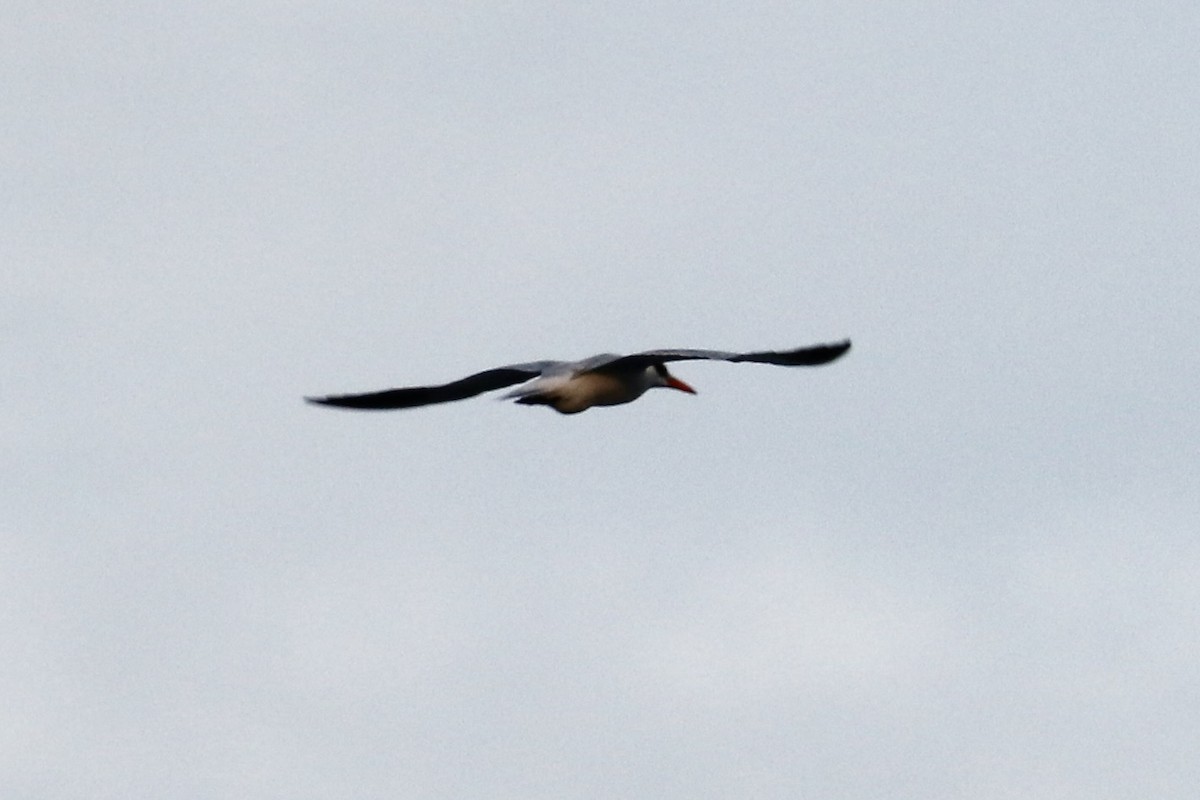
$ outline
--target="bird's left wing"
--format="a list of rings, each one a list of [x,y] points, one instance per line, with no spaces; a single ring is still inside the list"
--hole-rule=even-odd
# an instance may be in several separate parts
[[[460,400],[529,380],[562,363],[555,361],[539,361],[505,366],[483,371],[449,383],[439,385],[404,387],[369,393],[304,398],[311,403],[346,408],[368,410],[385,410],[407,408]]]
[[[770,364],[784,366],[815,366],[828,363],[840,357],[850,349],[851,343],[847,340],[842,342],[804,347],[786,351],[764,351],[741,353],[721,351],[686,349],[674,349],[654,350],[618,357],[592,368],[598,371],[645,367],[658,363],[689,360],[718,360],[732,362],[746,362]]]

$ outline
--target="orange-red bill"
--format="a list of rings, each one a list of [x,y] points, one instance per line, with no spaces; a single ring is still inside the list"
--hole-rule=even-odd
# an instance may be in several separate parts
[[[668,377],[666,385],[670,388],[692,394],[697,394],[696,390],[687,384],[674,377]]]

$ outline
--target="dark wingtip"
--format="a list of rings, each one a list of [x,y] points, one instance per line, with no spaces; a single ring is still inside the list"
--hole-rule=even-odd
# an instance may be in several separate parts
[[[845,355],[851,349],[852,345],[850,338],[840,342],[827,345],[827,352],[825,356],[825,360],[819,363],[829,363],[838,359]]]
[[[801,366],[817,366],[827,364],[840,358],[851,349],[851,340],[847,339],[840,342],[832,343],[799,349],[793,353],[792,365]]]
[[[304,397],[306,403],[327,407],[353,409],[374,409],[380,407],[366,404],[354,396],[329,396],[317,397],[308,396]]]
[[[305,403],[318,406],[335,408],[346,407],[343,403],[339,402],[339,397],[335,396],[306,396],[303,398]]]

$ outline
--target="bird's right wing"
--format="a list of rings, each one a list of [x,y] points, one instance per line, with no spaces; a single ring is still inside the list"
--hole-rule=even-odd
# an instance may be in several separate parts
[[[409,408],[466,399],[487,392],[503,388],[532,379],[560,363],[556,361],[543,361],[511,365],[483,371],[455,381],[441,385],[406,387],[360,394],[333,395],[321,397],[305,397],[307,401],[315,404],[362,410],[384,410]]]
[[[688,360],[718,360],[732,362],[748,362],[787,366],[816,366],[828,363],[840,357],[850,349],[851,343],[847,340],[838,343],[810,346],[784,351],[765,351],[741,353],[722,351],[685,349],[648,351],[615,358],[594,368],[600,370],[634,367],[644,367],[668,362]]]

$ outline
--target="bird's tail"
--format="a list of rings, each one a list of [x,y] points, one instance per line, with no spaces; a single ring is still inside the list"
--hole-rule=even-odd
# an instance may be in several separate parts
[[[540,378],[521,385],[502,395],[502,399],[511,399],[518,403],[527,405],[548,404],[559,384],[559,381]]]
[[[517,404],[528,405],[554,405],[554,400],[548,394],[537,393],[518,396],[513,401]]]

